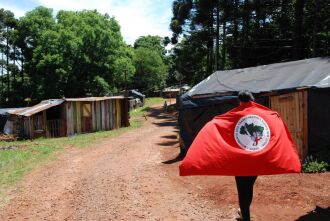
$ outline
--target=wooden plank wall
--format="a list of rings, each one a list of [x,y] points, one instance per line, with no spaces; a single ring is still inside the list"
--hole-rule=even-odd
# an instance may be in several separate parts
[[[95,105],[95,102],[92,102],[92,130],[95,131],[96,131],[96,114],[95,107],[96,109]]]
[[[101,130],[106,130],[106,126],[105,122],[106,120],[105,105],[106,101],[101,101]]]
[[[307,156],[308,152],[308,112],[307,108],[308,108],[307,98],[308,92],[305,90],[274,96],[272,96],[270,101],[271,103],[271,109],[272,109],[278,112],[286,124],[289,130],[293,140],[297,148],[299,155],[302,160]]]
[[[82,118],[82,109],[81,105],[82,106],[80,101],[74,103],[76,103],[77,116],[76,114],[77,128],[77,134],[79,134],[83,131],[81,130],[82,126],[81,120]]]
[[[66,105],[66,116],[67,132],[67,136],[70,136],[74,134],[75,121],[74,120],[74,107],[73,102],[67,102]]]
[[[120,100],[118,100],[120,99],[116,100],[116,104],[117,114],[116,118],[117,116],[117,125],[119,129],[121,126],[121,109]]]
[[[119,99],[108,99],[110,100],[99,101],[95,101],[91,102],[92,120],[92,130],[95,131],[116,129],[122,126],[126,126],[121,122],[125,122],[121,117],[129,117],[122,112],[125,108],[122,107],[125,100]],[[81,133],[83,124],[82,120],[83,114],[83,102],[74,101],[72,102],[66,102],[65,109],[65,119],[66,123],[65,127],[66,131],[66,135],[70,136],[76,133]]]
[[[101,125],[100,110],[100,102],[98,101],[96,101],[96,112],[95,110],[96,114],[96,129],[97,131],[101,130]]]
[[[113,101],[111,100],[109,100],[109,128],[110,130],[114,128],[113,112]]]
[[[118,128],[117,123],[117,118],[116,120],[117,113],[116,104],[116,100],[112,100],[113,107],[112,105],[113,109],[112,115],[113,121],[113,128],[116,129]]]

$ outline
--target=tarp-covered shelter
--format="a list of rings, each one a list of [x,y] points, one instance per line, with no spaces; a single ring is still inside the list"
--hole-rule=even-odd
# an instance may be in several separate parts
[[[12,134],[13,132],[13,121],[11,121],[10,114],[10,113],[21,110],[26,109],[24,108],[1,108],[0,111],[0,135],[1,133],[8,134]]]
[[[250,90],[255,96],[257,102],[270,108],[278,112],[282,117],[287,125],[298,150],[299,154],[302,159],[310,152],[316,152],[323,149],[329,148],[330,138],[330,57],[315,58],[289,62],[279,63],[248,68],[222,71],[217,71],[195,86],[189,91],[180,97],[178,101],[180,134],[184,152],[188,149],[194,138],[202,127],[215,116],[223,113],[237,106],[238,105],[237,94],[240,90]]]
[[[142,103],[142,107],[145,103],[145,98],[146,96],[138,91],[133,89],[128,91],[128,96],[136,98],[139,98]]]
[[[10,117],[13,122],[15,135],[26,138],[34,138],[42,136],[49,137],[71,136],[71,135],[98,131],[115,129],[124,126],[129,126],[128,99],[121,96],[116,96],[112,97],[98,97],[76,98],[54,99],[42,101],[42,102],[34,106],[11,112]]]

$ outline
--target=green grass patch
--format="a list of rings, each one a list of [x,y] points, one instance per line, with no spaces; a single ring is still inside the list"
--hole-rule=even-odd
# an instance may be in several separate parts
[[[93,133],[83,134],[70,137],[54,138],[50,139],[42,138],[31,140],[8,142],[0,142],[0,147],[14,146],[14,150],[0,150],[0,197],[4,189],[15,184],[24,174],[36,167],[48,162],[53,159],[55,159],[55,153],[64,150],[64,148],[70,146],[80,148],[84,148],[101,139],[118,136],[127,131],[141,127],[145,120],[144,116],[151,106],[164,103],[164,99],[160,98],[147,98],[146,101],[145,106],[131,111],[130,127],[117,129],[118,130],[105,131],[101,131]]]

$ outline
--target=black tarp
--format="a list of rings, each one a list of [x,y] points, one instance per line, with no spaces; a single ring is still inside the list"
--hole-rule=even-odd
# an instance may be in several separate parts
[[[128,95],[130,97],[139,98],[143,105],[144,105],[145,101],[145,95],[144,95],[136,90],[129,90]]]
[[[3,133],[3,130],[5,125],[7,121],[7,116],[3,115],[0,114],[0,133]]]
[[[309,90],[308,101],[308,144],[310,153],[314,153],[330,149],[330,87],[325,89],[313,89]]]

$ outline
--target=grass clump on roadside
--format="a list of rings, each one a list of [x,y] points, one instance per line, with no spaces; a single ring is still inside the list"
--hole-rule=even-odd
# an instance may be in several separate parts
[[[145,106],[131,111],[130,127],[120,128],[116,130],[106,131],[102,131],[68,137],[54,138],[51,139],[41,138],[33,140],[16,141],[10,142],[0,142],[0,148],[4,147],[0,152],[0,196],[3,189],[16,183],[24,174],[42,163],[45,163],[55,158],[55,153],[60,151],[69,146],[82,148],[87,146],[100,139],[117,136],[129,130],[141,127],[144,117],[150,106],[157,104],[162,104],[163,100],[162,98],[148,98],[146,102]]]

